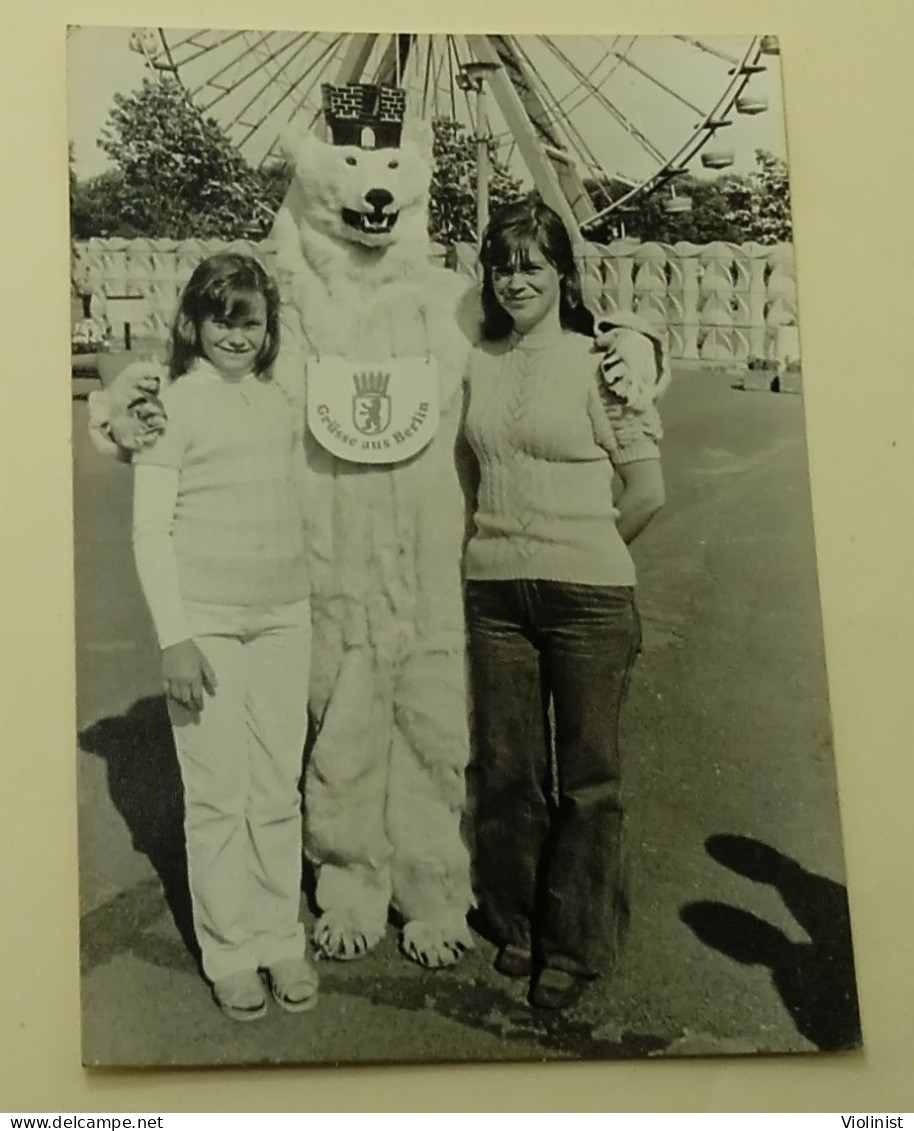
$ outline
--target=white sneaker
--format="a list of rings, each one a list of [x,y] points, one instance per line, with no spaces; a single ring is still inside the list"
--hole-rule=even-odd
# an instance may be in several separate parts
[[[289,1012],[305,1012],[317,1004],[319,979],[316,971],[305,956],[280,960],[267,968],[273,998],[280,1007]]]
[[[227,1016],[236,1021],[250,1021],[257,1020],[265,1016],[267,1009],[267,1003],[262,982],[256,970],[246,970],[228,976],[215,982],[213,986],[213,994],[218,1005]]]

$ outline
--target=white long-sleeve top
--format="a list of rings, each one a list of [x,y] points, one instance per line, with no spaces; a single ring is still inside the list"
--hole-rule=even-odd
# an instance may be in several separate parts
[[[166,389],[162,397],[168,419],[166,431],[153,446],[135,455],[133,542],[137,571],[161,648],[189,638],[185,601],[240,607],[282,604],[306,598],[309,591],[305,545],[302,425],[300,414],[277,385],[250,375],[238,382],[227,381],[211,366],[202,361]]]

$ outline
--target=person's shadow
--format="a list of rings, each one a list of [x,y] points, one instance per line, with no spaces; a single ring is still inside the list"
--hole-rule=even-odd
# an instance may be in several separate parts
[[[810,938],[810,943],[792,943],[780,929],[744,910],[715,901],[696,901],[681,908],[680,917],[702,942],[742,964],[769,966],[775,985],[799,1032],[824,1052],[858,1048],[862,1042],[847,894],[843,885],[805,870],[801,865],[766,844],[744,836],[721,834],[709,837],[704,845],[712,858],[734,872],[756,882],[769,884],[777,890],[785,905]]]
[[[188,950],[199,962],[199,950],[194,936],[185,847],[183,791],[164,695],[140,699],[124,715],[100,720],[78,734],[81,748],[102,758],[106,765],[110,799],[130,831],[134,849],[147,857],[158,875],[171,914]]]

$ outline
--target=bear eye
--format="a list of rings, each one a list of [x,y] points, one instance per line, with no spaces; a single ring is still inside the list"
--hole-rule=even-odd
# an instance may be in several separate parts
[[[351,155],[347,155],[345,159],[346,164],[350,166],[357,166],[357,161],[355,157]]]
[[[399,166],[399,161],[396,159],[391,159],[388,163],[388,167],[391,169],[397,169]]]

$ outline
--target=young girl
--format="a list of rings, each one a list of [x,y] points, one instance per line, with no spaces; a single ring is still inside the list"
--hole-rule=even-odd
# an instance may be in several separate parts
[[[584,307],[570,239],[559,216],[543,204],[529,201],[506,207],[493,218],[482,242],[484,337],[470,361],[465,432],[478,466],[474,527],[464,557],[475,746],[471,777],[476,808],[476,872],[482,909],[501,945],[495,968],[507,976],[531,978],[530,1000],[541,1008],[573,1006],[588,980],[611,968],[627,907],[622,862],[621,765],[617,737],[620,710],[641,637],[634,595],[635,574],[628,544],[664,501],[655,414],[631,414],[614,394],[593,350],[593,319]],[[550,782],[549,701],[554,713],[555,782]],[[614,471],[624,486],[614,501]]]
[[[302,418],[269,375],[278,349],[278,296],[273,283],[254,259],[226,252],[198,265],[181,297],[173,328],[169,368],[173,381],[161,396],[168,422],[156,443],[135,454],[134,539],[136,565],[161,648],[163,681],[184,786],[186,845],[196,935],[217,1003],[229,1017],[243,1022],[264,1016],[267,1003],[258,970],[265,970],[274,1001],[288,1011],[306,1010],[316,1003],[317,975],[306,959],[304,930],[299,918],[301,859],[300,774],[305,737],[310,638],[309,598],[301,498]]]

